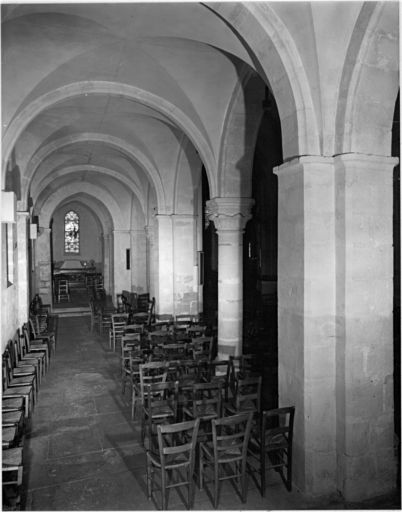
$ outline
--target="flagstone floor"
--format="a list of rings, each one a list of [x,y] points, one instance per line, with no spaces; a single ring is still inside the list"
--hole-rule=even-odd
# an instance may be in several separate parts
[[[140,441],[140,426],[138,420],[131,421],[129,397],[121,394],[119,356],[109,349],[107,336],[89,332],[89,316],[59,317],[56,355],[52,359],[49,371],[42,382],[38,399],[24,445],[24,470],[22,508],[28,510],[160,510],[160,496],[157,492],[154,499],[148,500],[146,493],[145,453]],[[226,481],[222,487],[219,510],[272,510],[368,508],[399,508],[395,497],[363,504],[346,504],[339,500],[321,502],[306,500],[296,489],[289,494],[276,473],[271,472],[265,498],[261,497],[254,481],[249,479],[247,504],[243,504],[231,483]],[[194,509],[199,510],[213,510],[210,492],[196,488]],[[185,505],[180,495],[174,490],[170,493],[168,506],[169,510],[184,510]]]

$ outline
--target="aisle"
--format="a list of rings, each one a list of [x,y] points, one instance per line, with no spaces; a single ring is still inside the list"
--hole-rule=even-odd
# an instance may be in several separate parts
[[[26,492],[24,498],[26,510],[102,510],[153,509],[152,504],[146,498],[144,483],[144,450],[139,444],[138,423],[130,422],[129,407],[121,396],[119,376],[119,360],[116,354],[109,352],[106,336],[90,335],[88,317],[73,317],[59,319],[57,354],[41,387],[38,403],[34,411],[30,435],[27,435],[25,452],[24,481]]]
[[[149,501],[146,496],[145,452],[140,442],[139,421],[132,422],[130,416],[129,395],[125,398],[121,395],[119,357],[109,350],[107,336],[92,335],[89,330],[89,317],[63,317],[59,319],[57,352],[40,389],[38,402],[35,408],[30,431],[27,435],[24,451],[24,489],[21,509],[37,510],[156,510],[154,500]],[[247,503],[243,505],[229,482],[225,482],[222,488],[219,508],[227,510],[255,510],[323,508],[346,508],[344,503],[307,503],[296,490],[289,494],[276,473],[270,472],[265,500],[261,496],[254,483],[250,478]],[[210,495],[196,488],[194,509],[213,510]],[[172,490],[169,499],[169,510],[184,510],[185,506],[177,492]],[[161,497],[157,493],[158,509]]]

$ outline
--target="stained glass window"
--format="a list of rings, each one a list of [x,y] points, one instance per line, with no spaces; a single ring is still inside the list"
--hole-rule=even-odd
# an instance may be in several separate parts
[[[70,211],[66,213],[64,220],[64,224],[65,230],[64,229],[65,237],[65,253],[79,253],[80,248],[79,229],[79,217],[77,213],[73,211]]]

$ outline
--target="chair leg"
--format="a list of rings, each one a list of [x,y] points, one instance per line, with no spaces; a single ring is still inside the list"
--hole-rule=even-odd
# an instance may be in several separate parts
[[[134,386],[132,388],[131,405],[131,418],[133,421],[135,417],[136,403],[137,397],[136,399],[136,394]]]
[[[147,453],[147,495],[148,499],[151,499],[152,495],[152,464]]]
[[[166,510],[166,490],[167,492],[166,485],[166,475],[164,470],[162,468],[161,473],[161,477],[162,495],[162,510]]]
[[[218,504],[219,484],[219,467],[218,463],[215,462],[214,469],[214,477],[215,475],[214,482],[214,508],[217,508]]]
[[[266,467],[265,465],[266,455],[265,451],[262,446],[260,453],[260,471],[261,491],[261,496],[265,498],[265,492],[266,484],[265,480],[266,472]]]
[[[287,464],[287,488],[290,493],[292,490],[292,453],[288,451],[287,456],[288,457]]]
[[[203,487],[203,460],[202,451],[200,447],[199,454],[199,487],[202,491]]]
[[[246,467],[245,460],[242,464],[241,479],[241,490],[242,502],[246,504],[247,498],[246,494],[247,495],[246,476]]]

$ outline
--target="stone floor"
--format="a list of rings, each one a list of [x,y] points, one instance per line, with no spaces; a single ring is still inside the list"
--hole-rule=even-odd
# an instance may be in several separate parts
[[[139,423],[130,419],[129,397],[121,394],[118,356],[109,350],[107,337],[89,333],[89,316],[59,318],[57,352],[42,383],[24,449],[24,472],[22,508],[28,510],[151,510],[160,509],[160,495],[156,492],[156,501],[147,499],[145,475],[145,452],[139,440]],[[269,475],[266,497],[262,499],[253,479],[249,479],[247,504],[243,504],[231,483],[225,482],[221,491],[219,508],[225,510],[255,510],[290,509],[399,508],[399,503],[395,496],[362,504],[347,504],[341,501],[311,501],[306,499],[295,489],[292,493],[288,493],[277,474]],[[210,493],[196,489],[195,510],[213,510]],[[183,510],[185,506],[179,494],[174,490],[170,493],[168,509]]]

